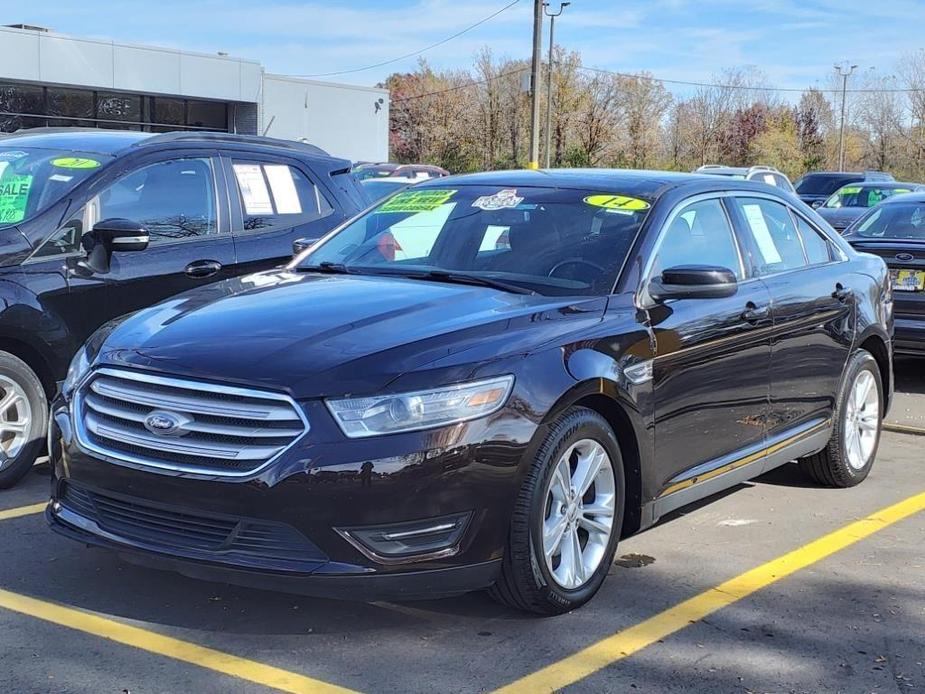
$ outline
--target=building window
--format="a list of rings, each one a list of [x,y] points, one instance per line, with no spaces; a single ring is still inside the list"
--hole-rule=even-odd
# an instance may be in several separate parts
[[[0,132],[11,132],[21,129],[46,126],[60,127],[73,126],[164,132],[174,130],[197,130],[228,131],[230,103],[114,92],[38,86],[10,83],[0,83]]]

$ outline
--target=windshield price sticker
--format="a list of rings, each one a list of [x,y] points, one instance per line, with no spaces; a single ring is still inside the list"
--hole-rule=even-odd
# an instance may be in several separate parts
[[[52,160],[51,164],[56,167],[70,169],[92,169],[100,167],[100,162],[96,160],[88,158],[70,157],[63,157]]]
[[[33,176],[29,175],[16,175],[6,177],[0,184],[0,223],[8,224],[20,222],[25,216],[25,212],[29,197]]]
[[[478,208],[487,211],[492,211],[516,208],[525,198],[517,196],[517,189],[503,189],[491,195],[483,196],[479,197],[472,203],[472,207]]]
[[[855,186],[843,187],[839,192],[840,195],[847,195],[856,194],[861,192],[861,187]]]
[[[633,211],[639,211],[648,209],[651,205],[643,200],[626,196],[610,194],[596,194],[584,197],[584,202],[589,205],[610,210]]]
[[[420,190],[401,192],[391,198],[378,208],[375,212],[384,213],[412,213],[433,211],[449,201],[456,194],[457,190]]]

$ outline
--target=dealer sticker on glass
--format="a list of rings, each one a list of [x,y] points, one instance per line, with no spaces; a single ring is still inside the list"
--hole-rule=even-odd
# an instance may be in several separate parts
[[[503,189],[494,194],[480,197],[473,202],[471,206],[487,211],[492,211],[516,208],[525,198],[517,196],[517,189]]]

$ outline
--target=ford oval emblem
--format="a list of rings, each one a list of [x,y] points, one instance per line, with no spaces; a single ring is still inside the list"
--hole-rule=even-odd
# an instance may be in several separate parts
[[[156,410],[149,413],[144,421],[145,428],[151,433],[162,436],[168,436],[175,435],[179,432],[185,421],[181,416],[171,412],[160,410]]]
[[[910,253],[904,252],[903,253],[899,253],[895,256],[896,260],[903,262],[908,262],[914,260],[914,256]]]

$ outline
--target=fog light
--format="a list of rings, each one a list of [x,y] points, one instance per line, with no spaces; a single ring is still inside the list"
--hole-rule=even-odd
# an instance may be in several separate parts
[[[470,512],[452,515],[386,525],[334,529],[360,552],[377,563],[390,564],[422,561],[452,556],[458,552],[460,542],[472,517]]]

